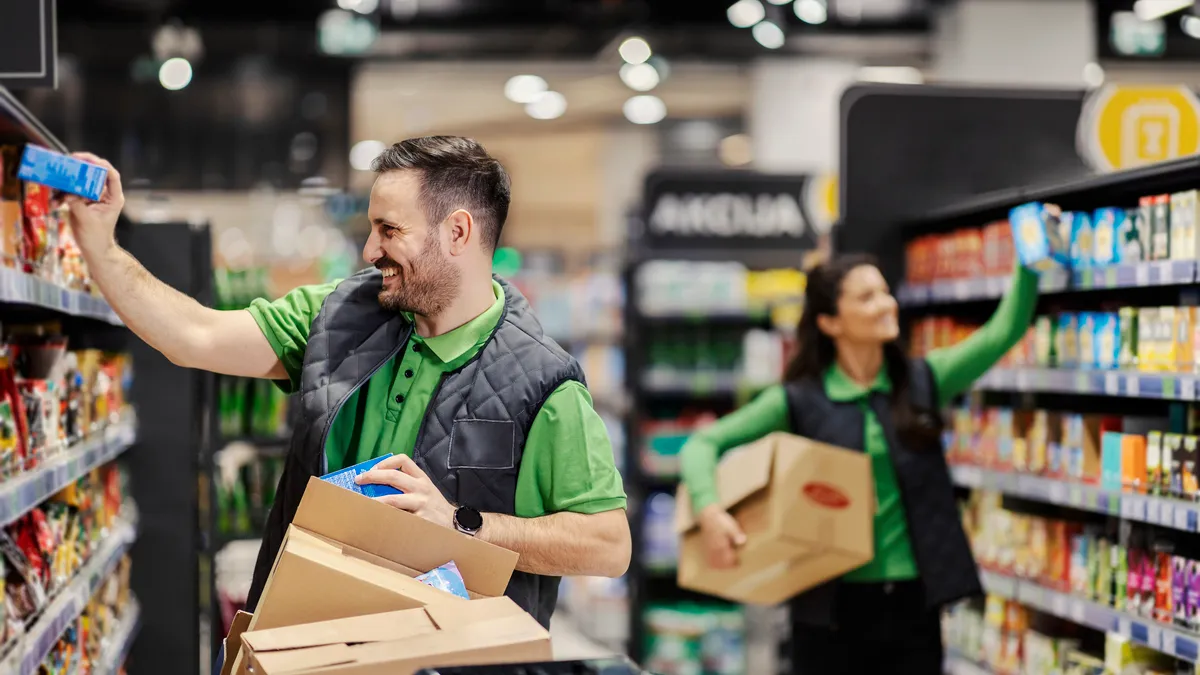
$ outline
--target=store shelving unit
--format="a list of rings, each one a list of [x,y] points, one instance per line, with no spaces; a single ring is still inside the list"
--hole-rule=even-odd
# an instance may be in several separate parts
[[[104,532],[96,549],[72,578],[59,587],[16,637],[0,647],[0,672],[22,675],[34,675],[69,626],[80,617],[98,589],[111,576],[121,560],[131,553],[139,534],[136,499],[126,505],[117,520]],[[130,450],[139,439],[139,421],[133,410],[128,410],[118,422],[44,460],[42,465],[0,483],[0,527],[8,526],[96,468],[111,462]],[[10,267],[0,267],[0,315],[7,321],[29,317],[62,319],[74,342],[78,336],[84,344],[109,346],[123,342],[125,333],[112,331],[123,324],[109,304],[102,298],[55,284],[45,279]],[[0,86],[0,139],[9,142],[32,142],[64,153],[67,149],[6,89]],[[140,611],[135,599],[130,604],[124,607],[119,631],[104,637],[110,642],[95,673],[118,673],[138,633]]]
[[[45,657],[55,645],[70,623],[78,618],[99,587],[112,573],[121,559],[128,551],[136,538],[136,514],[127,514],[108,533],[101,546],[68,584],[53,597],[33,622],[0,659],[0,671],[17,675],[34,675]]]
[[[1115,405],[1113,399],[1131,401],[1166,418],[1172,409],[1196,400],[1200,374],[1179,372],[1147,372],[1124,370],[1015,367],[993,369],[976,383],[974,396],[1019,409],[1030,405],[1084,414]],[[982,225],[1005,216],[1010,207],[1033,200],[1057,203],[1064,209],[1088,210],[1104,206],[1133,207],[1142,195],[1167,193],[1196,187],[1200,159],[1190,158],[1156,166],[1042,187],[1000,192],[937,211],[915,221],[904,230],[905,237]],[[1098,486],[1042,476],[970,466],[953,466],[952,475],[957,486],[968,489],[986,488],[1023,501],[1151,525],[1186,539],[1200,531],[1200,504],[1180,499],[1102,490]],[[1016,601],[1039,612],[1100,631],[1116,633],[1175,658],[1193,662],[1200,660],[1200,634],[1029,581],[985,571],[982,576],[986,592]],[[1186,288],[1197,281],[1198,265],[1195,260],[1162,260],[1058,272],[1042,277],[1041,290],[1052,301],[1080,309],[1116,301],[1135,306],[1186,305]],[[896,292],[907,314],[969,315],[979,317],[979,303],[994,302],[1007,289],[1008,277],[985,277],[919,285],[902,285]],[[951,673],[988,672],[979,665],[953,655],[947,661]]]

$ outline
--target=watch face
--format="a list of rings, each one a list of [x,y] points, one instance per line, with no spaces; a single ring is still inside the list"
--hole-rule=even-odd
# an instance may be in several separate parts
[[[472,531],[480,529],[482,525],[482,517],[478,510],[467,506],[462,506],[457,509],[455,516],[458,525],[463,528]]]

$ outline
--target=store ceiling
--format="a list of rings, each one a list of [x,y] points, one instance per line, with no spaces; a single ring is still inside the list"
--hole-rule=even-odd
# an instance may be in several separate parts
[[[511,58],[591,58],[625,30],[636,30],[653,37],[660,53],[676,58],[707,58],[721,60],[743,60],[762,55],[764,50],[754,42],[747,30],[732,27],[725,14],[731,0],[689,0],[685,3],[654,0],[361,0],[378,4],[373,16],[378,22],[383,36],[365,58],[411,58],[445,60]],[[333,0],[58,0],[60,23],[68,32],[74,27],[150,30],[168,20],[180,20],[201,30],[207,43],[219,31],[244,31],[248,29],[295,30],[311,33],[322,13],[338,6]],[[929,28],[928,9],[933,0],[853,0],[854,6],[882,8],[878,14],[866,11],[860,21],[838,25],[836,19],[818,29],[800,22],[788,6],[768,6],[794,35],[921,33]],[[798,40],[785,47],[783,51],[812,50]],[[234,42],[244,51],[247,43],[239,40]]]

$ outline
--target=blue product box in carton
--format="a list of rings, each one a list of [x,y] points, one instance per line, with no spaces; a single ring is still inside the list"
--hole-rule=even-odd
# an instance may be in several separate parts
[[[366,461],[325,475],[320,478],[325,481],[371,498],[389,495],[404,494],[399,490],[391,486],[378,484],[358,485],[355,481],[356,477],[371,470],[375,465],[392,456],[391,452],[389,454]]]
[[[107,179],[107,169],[31,144],[26,144],[16,176],[21,180],[38,183],[57,190],[74,194],[96,201],[100,199]]]
[[[1126,216],[1125,209],[1115,208],[1102,208],[1096,210],[1092,219],[1093,235],[1093,247],[1092,264],[1098,266],[1111,265],[1120,262],[1121,245],[1118,234],[1123,229]]]
[[[1061,211],[1056,205],[1031,202],[1014,208],[1010,211],[1009,218],[1013,233],[1013,240],[1016,254],[1022,265],[1028,268],[1044,271],[1059,265],[1069,265],[1069,245],[1063,239],[1060,221]]]
[[[1093,235],[1093,229],[1090,215],[1085,212],[1069,212],[1063,214],[1063,222],[1069,224],[1068,233],[1070,245],[1070,261],[1073,268],[1080,269],[1091,266],[1094,248]]]

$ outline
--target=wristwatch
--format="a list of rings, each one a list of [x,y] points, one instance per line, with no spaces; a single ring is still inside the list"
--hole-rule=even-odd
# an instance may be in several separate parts
[[[453,520],[454,526],[458,531],[471,536],[475,536],[479,531],[483,524],[483,519],[481,513],[473,507],[463,505],[457,507],[454,513]]]

